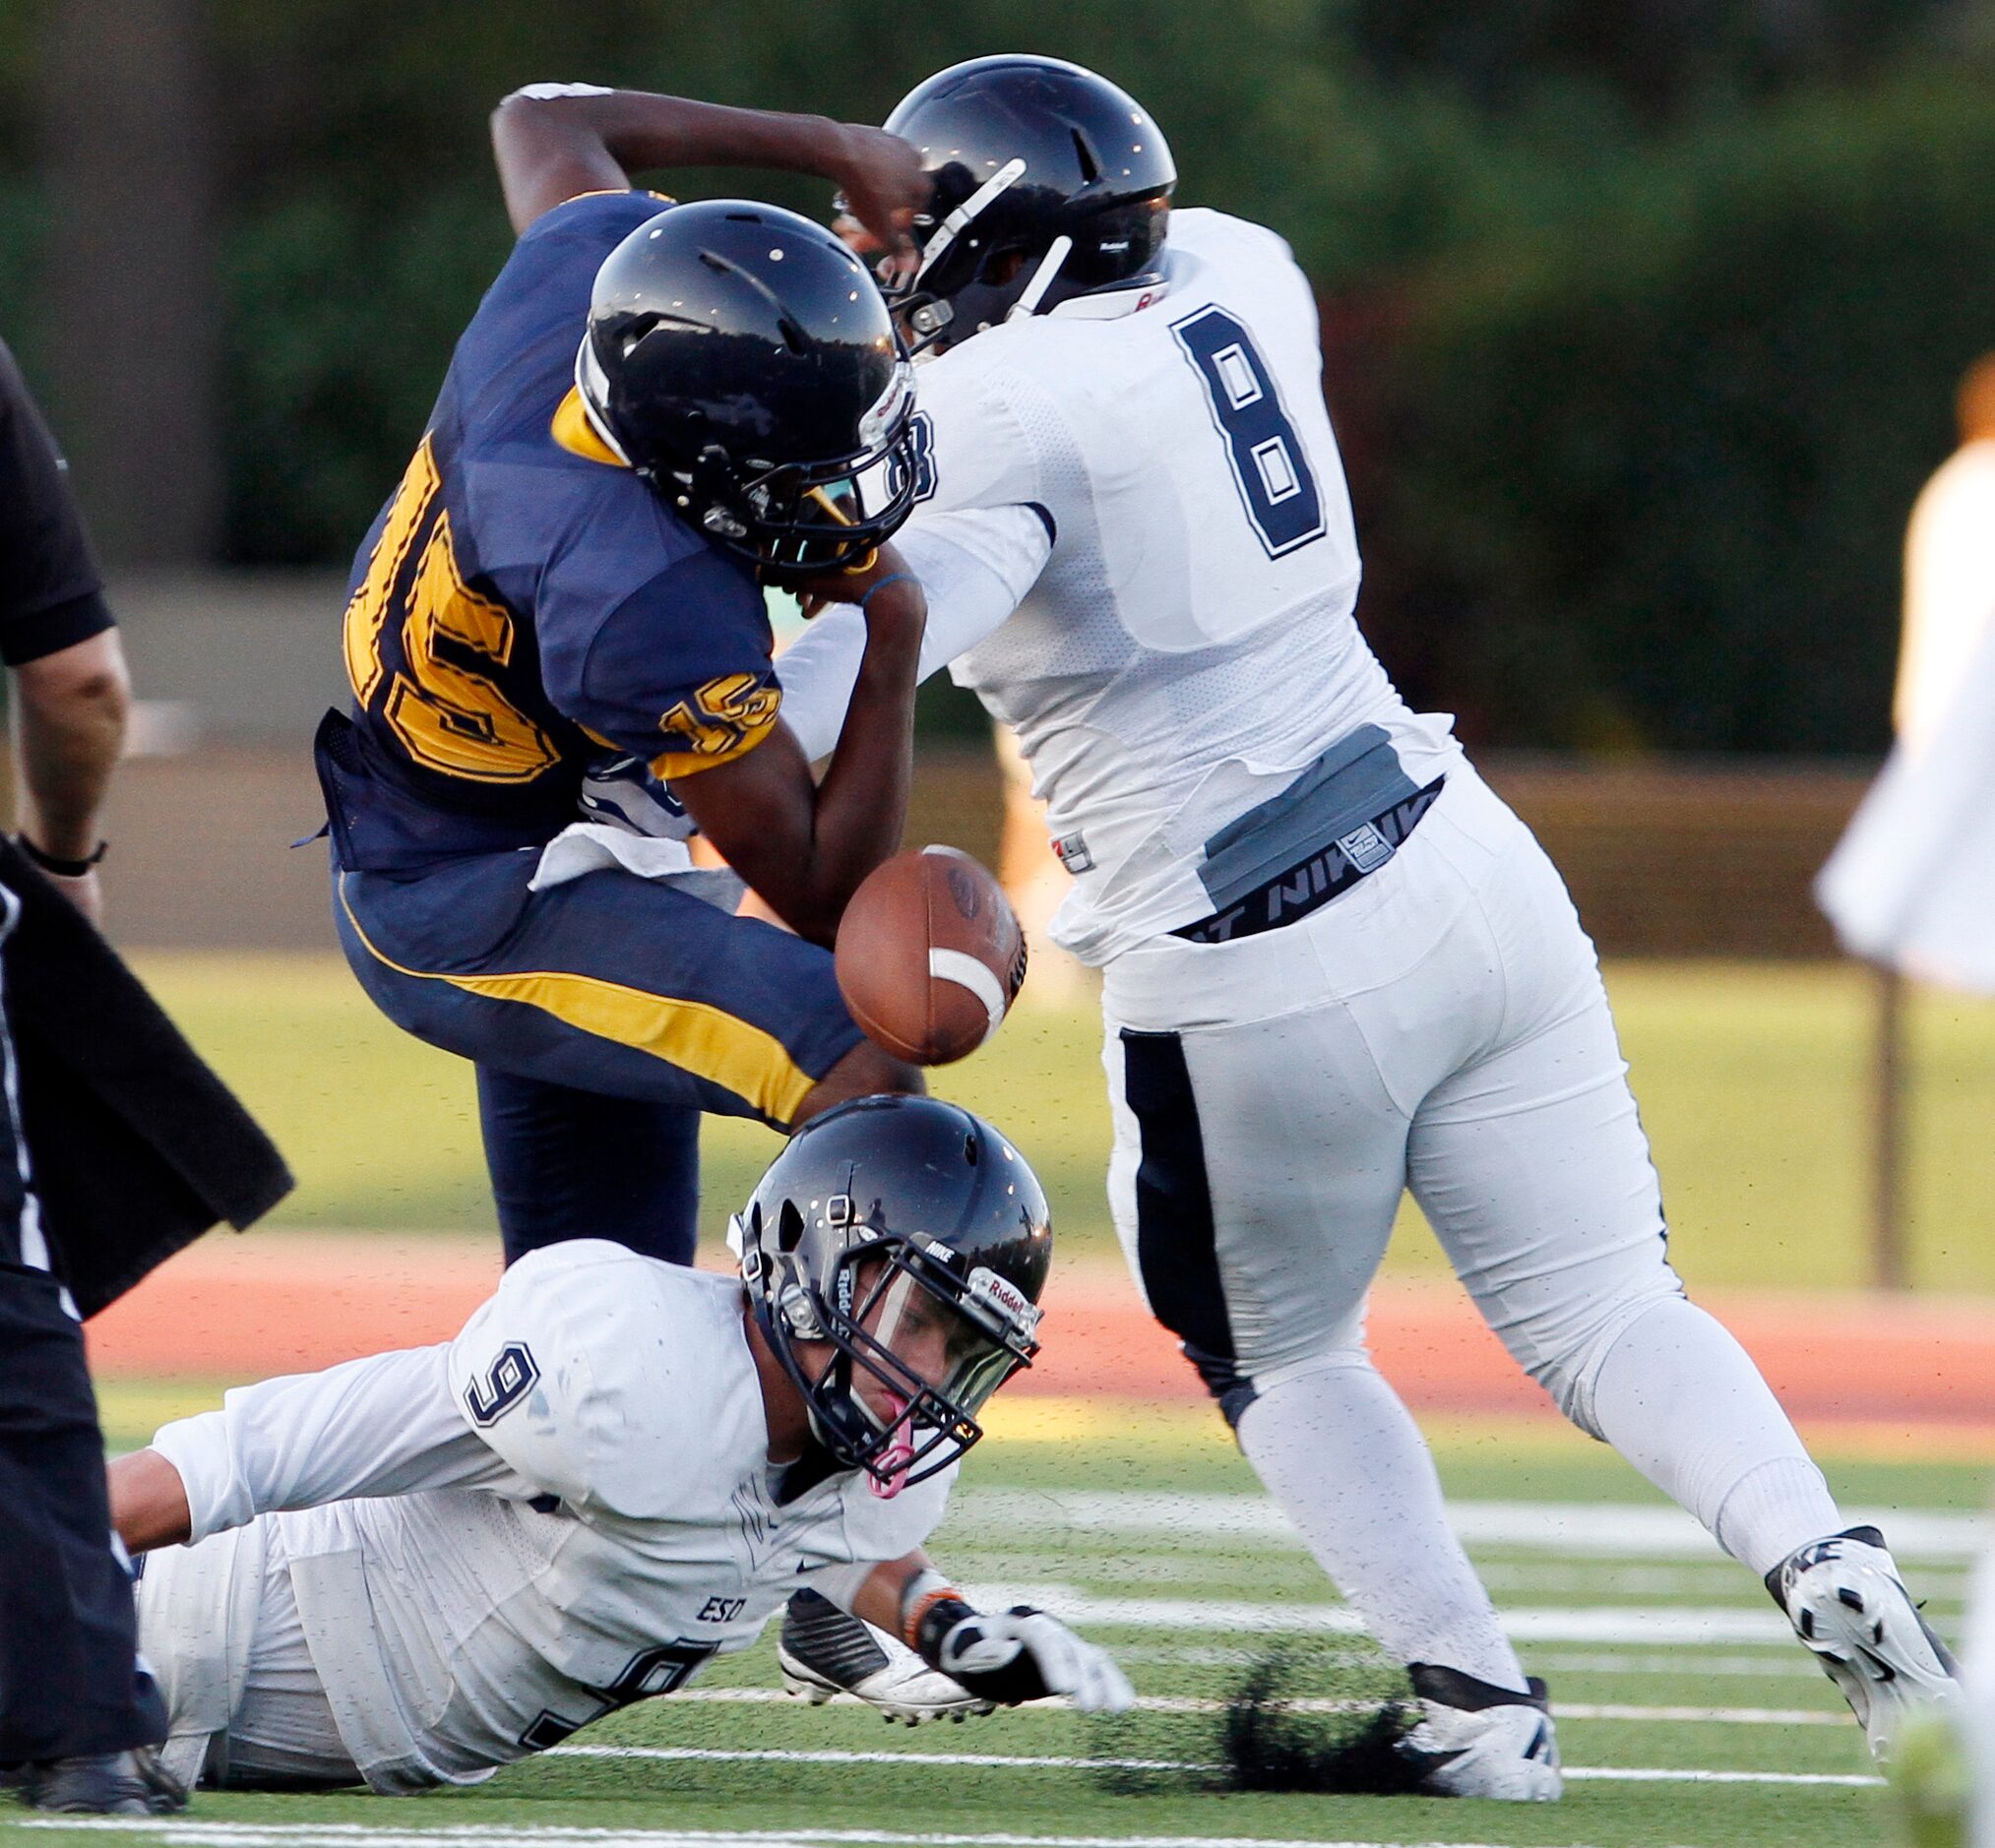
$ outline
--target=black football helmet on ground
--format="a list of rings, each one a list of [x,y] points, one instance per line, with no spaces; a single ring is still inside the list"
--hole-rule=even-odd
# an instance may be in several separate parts
[[[692,524],[777,578],[802,577],[854,561],[895,532],[912,506],[912,370],[872,277],[831,233],[795,214],[752,202],[722,200],[671,207],[630,233],[599,266],[576,368],[577,386],[597,432]]]
[[[975,1415],[998,1387],[1037,1353],[1038,1301],[1048,1270],[1052,1245],[1048,1202],[1029,1166],[997,1131],[960,1107],[921,1097],[886,1094],[847,1102],[805,1125],[773,1163],[732,1224],[754,1316],[805,1401],[814,1437],[841,1466],[863,1469],[888,1494],[942,1470],[981,1438]],[[885,1388],[892,1415],[876,1414],[855,1388],[861,1374]],[[829,1343],[829,1360],[799,1354],[799,1343]]]
[[[921,345],[964,339],[1018,314],[1044,312],[1084,294],[1143,288],[1157,281],[1176,166],[1160,129],[1124,91],[1081,66],[1045,57],[1001,54],[957,64],[918,85],[893,111],[884,127],[913,145],[933,182],[933,196],[912,231],[921,256],[908,280],[887,291]]]

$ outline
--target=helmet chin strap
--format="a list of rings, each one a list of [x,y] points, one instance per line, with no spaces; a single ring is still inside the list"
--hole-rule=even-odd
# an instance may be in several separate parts
[[[953,244],[955,240],[993,201],[1025,175],[1028,163],[1022,158],[1013,158],[958,208],[947,216],[922,252],[921,261],[909,284],[909,292],[918,288],[922,279]]]
[[[1026,288],[1006,316],[1007,322],[1030,316],[1036,312],[1038,303],[1051,285],[1073,247],[1073,238],[1063,234],[1053,240]]]

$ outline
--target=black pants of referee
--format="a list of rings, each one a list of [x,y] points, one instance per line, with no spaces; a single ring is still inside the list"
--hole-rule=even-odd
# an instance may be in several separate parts
[[[16,1060],[0,1008],[0,1067],[6,1096],[0,1114],[0,1764],[111,1753],[165,1739],[166,1716],[156,1688],[138,1664],[134,1603],[129,1573],[111,1539],[102,1441],[86,1362],[82,1327],[49,1271],[28,1157],[20,1133]],[[0,941],[11,930],[19,900],[0,885]]]

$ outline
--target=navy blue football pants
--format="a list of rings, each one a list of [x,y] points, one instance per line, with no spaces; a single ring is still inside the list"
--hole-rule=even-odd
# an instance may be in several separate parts
[[[805,1095],[862,1037],[839,997],[830,953],[760,921],[737,918],[675,887],[609,868],[536,893],[528,889],[539,855],[524,852],[461,856],[411,874],[334,870],[334,916],[350,966],[384,1014],[417,1037],[475,1062],[483,1135],[508,1263],[528,1250],[577,1236],[608,1238],[668,1262],[691,1262],[697,1229],[699,1115],[748,1116],[785,1130]]]

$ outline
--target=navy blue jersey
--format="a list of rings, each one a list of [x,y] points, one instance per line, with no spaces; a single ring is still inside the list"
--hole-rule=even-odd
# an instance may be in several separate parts
[[[752,750],[774,725],[780,697],[771,667],[772,635],[754,571],[684,523],[589,427],[572,381],[597,266],[626,235],[664,208],[655,194],[608,192],[567,201],[526,232],[460,339],[421,446],[357,554],[343,631],[365,796],[347,817],[347,851],[367,867],[414,866],[444,854],[507,850],[543,841],[576,817],[578,786],[592,759],[638,755],[661,776],[682,776]]]

